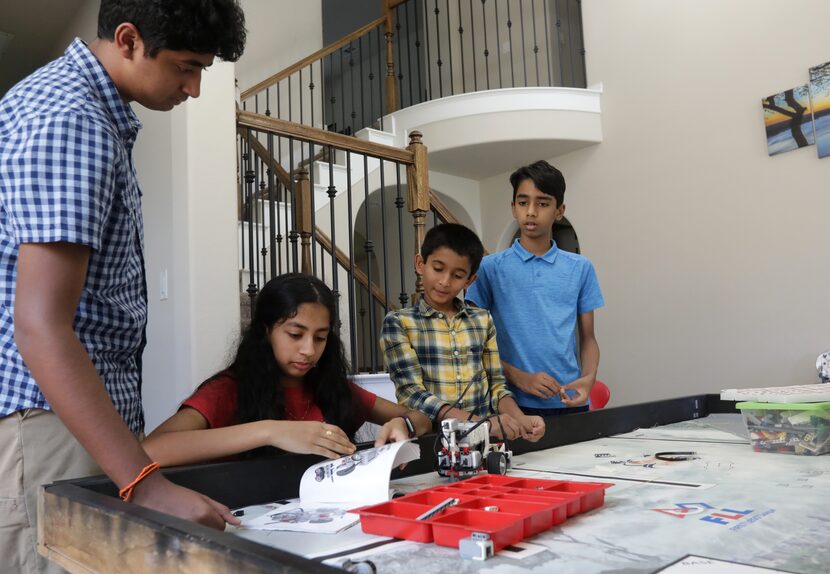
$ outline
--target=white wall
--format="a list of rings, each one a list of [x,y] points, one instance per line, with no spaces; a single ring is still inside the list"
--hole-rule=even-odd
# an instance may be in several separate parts
[[[583,253],[595,262],[607,303],[595,316],[602,355],[599,375],[612,387],[613,405],[734,387],[815,383],[815,357],[830,347],[828,239],[830,159],[818,160],[814,146],[774,157],[767,156],[760,98],[806,82],[808,67],[830,60],[830,39],[826,32],[830,6],[825,0],[800,0],[791,9],[774,0],[627,0],[583,0],[588,83],[603,82],[603,143],[551,160],[565,173],[567,216],[578,233]],[[482,219],[493,223],[486,236],[490,248],[509,220],[505,173],[482,183]]]
[[[240,0],[245,13],[248,32],[248,40],[245,53],[237,64],[237,77],[242,91],[306,57],[322,47],[322,15],[321,0],[304,0],[300,2],[293,0]]]

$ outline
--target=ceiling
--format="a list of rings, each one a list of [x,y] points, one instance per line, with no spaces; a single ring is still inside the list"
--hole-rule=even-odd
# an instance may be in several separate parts
[[[68,27],[74,20],[75,16],[87,0],[28,0],[24,1],[2,0],[0,4],[0,31],[14,35],[0,58],[0,96],[21,79],[61,53],[64,47],[60,44],[65,42]]]

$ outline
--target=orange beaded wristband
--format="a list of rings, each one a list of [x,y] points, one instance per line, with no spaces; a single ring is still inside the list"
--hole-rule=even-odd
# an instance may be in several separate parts
[[[145,478],[151,473],[161,467],[158,463],[154,462],[144,467],[137,477],[129,484],[120,490],[119,493],[120,498],[126,502],[129,502],[132,496],[134,488]]]

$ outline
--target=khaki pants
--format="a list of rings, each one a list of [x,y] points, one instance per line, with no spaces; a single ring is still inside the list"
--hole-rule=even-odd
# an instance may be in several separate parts
[[[52,573],[63,572],[61,568],[37,554],[37,496],[41,486],[59,480],[75,478],[97,474],[102,471],[53,412],[38,409],[28,409],[0,418],[0,558],[0,574],[32,574],[44,572]]]

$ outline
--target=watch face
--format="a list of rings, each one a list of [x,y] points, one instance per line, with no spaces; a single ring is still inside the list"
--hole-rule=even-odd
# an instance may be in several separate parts
[[[823,383],[830,381],[830,351],[822,353],[817,359],[816,366],[819,377]]]

